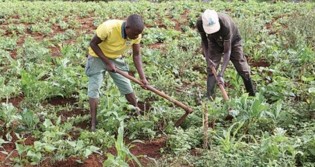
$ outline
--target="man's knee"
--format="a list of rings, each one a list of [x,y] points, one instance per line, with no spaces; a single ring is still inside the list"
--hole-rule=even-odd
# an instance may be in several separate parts
[[[88,89],[88,97],[91,98],[95,99],[99,98],[99,89]]]
[[[126,93],[123,95],[130,97],[135,96],[135,94],[132,90],[130,93]]]
[[[88,97],[93,98],[99,98],[99,94],[101,85],[100,81],[97,81],[90,78],[88,86]]]

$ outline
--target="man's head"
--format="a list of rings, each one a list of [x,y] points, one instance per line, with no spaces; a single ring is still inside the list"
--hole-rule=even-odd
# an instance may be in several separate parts
[[[126,24],[126,33],[127,37],[131,39],[135,39],[138,38],[139,34],[141,34],[144,28],[144,24],[142,19],[141,16],[140,16],[136,14],[132,14],[134,15],[130,15],[127,19]]]
[[[203,28],[205,32],[205,33],[210,34],[212,34],[220,30],[220,25],[218,15],[216,11],[207,9],[204,13],[203,12],[201,16],[202,18]]]

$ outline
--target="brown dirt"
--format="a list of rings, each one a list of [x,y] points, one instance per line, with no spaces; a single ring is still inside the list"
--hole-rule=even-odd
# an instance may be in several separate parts
[[[23,102],[24,96],[25,95],[18,95],[20,96],[13,97],[8,99],[8,102],[13,104],[13,106],[18,107],[21,102],[22,100]],[[7,100],[6,99],[2,99],[1,102],[5,103]]]
[[[52,105],[61,105],[74,104],[76,102],[76,98],[70,97],[71,98],[60,97],[62,96],[57,96],[55,97],[54,97],[47,99],[48,103]]]
[[[81,163],[77,162],[78,159],[74,157],[69,157],[68,159],[61,161],[55,162],[55,163],[50,166],[52,167],[81,167],[84,165]]]
[[[192,149],[190,152],[191,155],[196,156],[202,156],[202,154],[203,150],[197,149]]]
[[[164,135],[163,137],[157,138],[153,140],[149,141],[145,141],[142,143],[138,142],[136,143],[132,143],[126,139],[126,143],[132,146],[130,149],[130,152],[137,157],[142,165],[145,166],[146,166],[153,162],[151,162],[150,158],[157,159],[161,157],[160,149],[166,147],[166,143],[167,139]],[[114,155],[116,155],[117,154],[115,148],[113,147],[109,149],[108,152]],[[130,167],[135,167],[137,166],[136,163],[132,161],[128,163]]]
[[[104,160],[104,157],[100,156],[102,155],[97,154],[93,154],[89,156],[88,159],[87,158],[84,162],[84,166],[87,167],[102,167],[102,164]]]
[[[131,148],[131,152],[135,155],[147,155],[148,157],[157,158],[161,158],[160,149],[166,146],[166,142],[167,138],[164,136],[159,138],[158,138],[151,141],[146,141],[143,143],[135,143],[135,147]]]
[[[4,154],[5,153],[0,152],[0,167],[6,167],[4,166],[8,167],[12,165],[10,159],[13,158],[18,157],[18,153],[15,149],[15,145],[12,143],[8,144],[5,144],[3,145],[4,149],[0,149],[0,151],[5,151],[9,154],[8,155]]]
[[[29,135],[28,138],[27,136],[24,142],[25,145],[33,145],[36,140],[36,138],[34,138],[34,137]]]
[[[196,65],[194,66],[193,66],[192,70],[195,71],[197,71],[201,73],[202,74],[207,74],[207,72],[205,68],[197,65]]]
[[[182,25],[187,25],[187,23],[184,23],[177,21],[179,20],[173,19],[172,20],[174,23],[175,21],[175,28],[174,29],[178,31],[182,31],[181,26]],[[185,20],[185,22],[189,21],[188,20],[187,17],[188,19],[188,14],[191,12],[189,10],[185,10],[183,14],[181,16],[181,20]]]
[[[11,132],[10,134],[12,138],[12,140],[8,143],[2,145],[3,148],[0,148],[0,151],[6,151],[7,153],[7,155],[1,152],[0,153],[0,166],[4,164],[10,164],[11,160],[9,159],[13,158],[18,157],[18,152],[14,149],[16,149],[15,143],[18,139],[16,135],[14,134],[16,133]],[[3,137],[2,138],[7,141],[8,141],[6,137],[4,135],[6,134],[3,134]]]
[[[96,28],[96,25],[95,27],[93,23],[94,21],[94,16],[92,15],[89,16],[84,18],[79,18],[78,20],[81,24],[81,28],[79,28],[87,31],[87,33],[89,33],[93,34],[93,33]]]
[[[57,114],[57,116],[61,116],[61,121],[63,122],[67,121],[67,120],[69,117],[82,116],[89,114],[89,112],[90,111],[81,109],[77,108],[79,109],[75,109],[71,111],[62,111]],[[74,126],[78,127],[82,129],[88,129],[90,123],[89,120],[88,120],[74,124]],[[78,137],[79,134],[74,133],[73,136]]]
[[[30,27],[35,23],[25,23],[18,21],[19,17],[18,15],[15,15],[10,17],[16,19],[15,23],[14,21],[9,24],[22,24],[26,27],[24,34],[20,34],[20,37],[17,42],[17,47],[15,48],[21,47],[24,43],[26,35],[32,37],[38,41],[42,41],[45,38],[49,37],[51,38],[57,34],[63,33],[66,31],[63,29],[58,25],[52,25],[52,32],[49,34],[43,34],[36,32],[31,31]],[[74,29],[77,33],[78,34],[87,33],[91,33],[92,34],[96,28],[93,23],[94,21],[94,17],[92,13],[89,17],[80,18],[78,15],[77,20],[81,25],[81,27],[74,28]],[[3,34],[9,37],[13,35],[14,34],[10,31],[8,29],[9,23],[5,22],[4,23],[0,25],[0,28],[7,31]],[[60,48],[56,46],[48,47],[51,51],[52,56],[61,56],[60,49]],[[17,49],[14,49],[14,50],[10,52],[11,57],[15,59],[17,58]],[[62,43],[66,44],[69,44],[74,43],[75,38],[73,39],[67,40]],[[66,17],[64,21],[68,22],[68,17],[67,19]]]
[[[167,138],[165,137],[160,137],[162,138],[158,138],[152,141],[147,141],[143,143],[137,143],[133,144],[136,145],[130,149],[131,153],[136,156],[141,156],[145,155],[148,157],[140,157],[139,159],[142,165],[147,166],[145,165],[150,163],[150,159],[148,158],[152,158],[157,159],[161,157],[160,149],[165,147]],[[136,166],[131,163],[130,166]]]
[[[17,46],[19,46],[23,45],[23,44],[25,40],[25,35],[24,35],[20,37],[17,42]],[[13,49],[15,50],[11,51],[11,53],[10,53],[12,58],[15,59],[16,59],[17,55],[17,49]]]
[[[177,30],[177,31],[181,31],[182,33],[181,25],[187,24],[188,19],[187,19],[190,12],[189,10],[185,10],[181,15],[181,19],[182,21],[180,22],[176,19],[170,17],[172,16],[165,16],[168,17],[163,19],[171,19],[169,20],[175,23],[175,26],[171,28]],[[154,25],[147,25],[145,26],[149,28],[153,27],[156,27],[164,29],[168,29],[169,27],[163,24],[163,20],[159,19],[161,20],[156,20]]]
[[[154,49],[160,49],[158,50],[165,48],[165,44],[163,43],[155,43],[150,45],[147,47]]]
[[[97,154],[91,154],[87,159],[82,162],[79,161],[79,158],[75,157],[69,157],[68,159],[60,161],[55,162],[51,162],[51,160],[49,159],[46,160],[39,165],[42,167],[102,167],[102,163],[104,158],[101,155]]]
[[[86,120],[86,121],[81,122],[74,125],[74,126],[78,127],[82,129],[89,129],[90,127],[90,120]]]
[[[165,147],[167,138],[166,137],[162,137],[150,141],[146,141],[143,143],[132,143],[133,147],[130,150],[133,155],[137,156],[140,162],[143,166],[147,166],[152,163],[149,157],[152,158],[157,159],[161,157],[160,149]],[[69,158],[65,160],[52,163],[52,162],[45,161],[39,166],[46,167],[61,167],[59,166],[66,167],[102,167],[102,163],[106,160],[105,154],[101,155],[95,153],[91,155],[81,163],[78,162],[79,158],[73,157],[69,157]],[[108,149],[107,153],[112,153],[110,154],[117,155],[116,151],[114,147]],[[134,162],[129,162],[129,166],[132,167],[136,167],[136,163]],[[131,142],[126,139],[126,143]],[[1,153],[0,156],[1,158]]]
[[[75,109],[71,111],[62,111],[57,114],[59,116],[67,118],[71,117],[78,116],[78,115],[83,116],[90,113],[89,112],[89,111],[81,109]]]
[[[81,116],[88,115],[90,111],[79,108],[76,108],[70,111],[66,110],[61,111],[57,113],[57,116],[61,116],[61,121],[64,122],[70,117]],[[48,103],[52,105],[65,105],[69,104],[72,106],[74,105],[77,100],[75,99],[77,98],[67,98],[59,97],[55,97],[48,100]],[[74,124],[74,126],[78,127],[82,129],[88,129],[88,128],[90,124],[89,120],[85,120],[87,121],[80,122],[76,124]],[[74,132],[70,135],[72,135],[75,140],[80,134],[76,133],[78,132]]]
[[[56,57],[61,56],[61,52],[59,47],[55,46],[50,47],[49,48],[51,51],[51,56]]]
[[[283,29],[287,29],[289,27],[286,25],[282,24],[282,29],[278,29],[274,30],[273,24],[278,21],[278,19],[285,17],[289,16],[287,15],[289,14],[284,14],[280,15],[273,17],[271,21],[266,23],[265,26],[268,31],[269,29],[269,35],[276,34],[283,30]]]
[[[249,65],[252,67],[269,67],[270,65],[270,64],[266,59],[254,60],[250,58],[247,58],[248,60]]]
[[[151,105],[149,101],[145,101],[145,102],[140,101],[138,102],[138,106],[142,111],[147,112],[145,111],[150,111],[151,109]]]

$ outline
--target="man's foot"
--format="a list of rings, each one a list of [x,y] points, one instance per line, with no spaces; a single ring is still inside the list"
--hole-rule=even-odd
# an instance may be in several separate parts
[[[96,131],[96,126],[98,123],[97,119],[94,124],[92,121],[91,124],[91,130],[92,132]]]

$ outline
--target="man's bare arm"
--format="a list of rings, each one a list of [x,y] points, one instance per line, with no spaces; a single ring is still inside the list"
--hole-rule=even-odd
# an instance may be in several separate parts
[[[98,45],[99,44],[103,41],[96,35],[95,34],[90,43],[90,46],[92,49],[102,61],[106,64],[107,70],[112,71],[110,72],[115,72],[116,70],[114,65],[110,61],[104,54]]]
[[[143,84],[146,85],[148,84],[148,80],[147,82],[145,75],[143,71],[142,61],[140,49],[140,44],[133,44],[132,49],[133,47],[133,60],[136,68],[138,72],[140,78]]]

